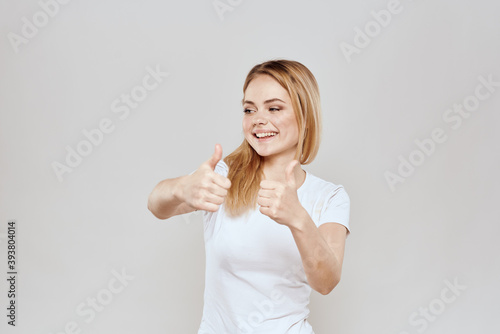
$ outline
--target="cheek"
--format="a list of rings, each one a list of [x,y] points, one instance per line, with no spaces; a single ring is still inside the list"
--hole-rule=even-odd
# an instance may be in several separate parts
[[[246,118],[244,118],[242,122],[242,129],[245,136],[248,136],[250,132],[251,134],[252,128],[252,123],[250,119]]]
[[[281,131],[285,132],[286,136],[288,136],[298,134],[298,126],[296,121],[294,117],[274,117],[276,118],[272,119],[272,123]]]
[[[242,126],[243,130],[246,130],[244,131],[248,130],[250,122],[249,122],[248,118],[243,118],[242,122]]]

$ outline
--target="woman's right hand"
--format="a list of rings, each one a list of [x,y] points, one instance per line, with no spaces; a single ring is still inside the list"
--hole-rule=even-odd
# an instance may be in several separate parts
[[[224,201],[231,184],[230,180],[214,171],[215,167],[222,157],[222,148],[220,144],[216,144],[214,153],[208,160],[201,164],[195,172],[182,178],[179,183],[177,197],[183,202],[197,210],[204,210],[212,212],[217,211],[219,207]]]

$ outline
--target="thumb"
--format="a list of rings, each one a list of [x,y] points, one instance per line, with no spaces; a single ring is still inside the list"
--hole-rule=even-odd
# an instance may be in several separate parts
[[[295,168],[298,164],[298,160],[294,160],[290,162],[285,171],[285,173],[286,179],[289,184],[291,184],[295,185],[295,181],[294,170]]]
[[[207,162],[211,169],[214,170],[217,163],[221,160],[222,156],[222,148],[220,144],[216,144],[215,146],[215,150],[213,154],[209,160]]]

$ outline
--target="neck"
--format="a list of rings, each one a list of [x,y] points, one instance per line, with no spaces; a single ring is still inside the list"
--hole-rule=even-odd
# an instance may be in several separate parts
[[[291,162],[294,158],[294,156],[282,156],[278,157],[263,157],[262,166],[264,174],[264,179],[269,180],[281,182],[286,182],[286,178],[285,173],[286,169]],[[305,179],[306,172],[301,168],[300,165],[295,168],[294,172],[297,189],[301,186]]]

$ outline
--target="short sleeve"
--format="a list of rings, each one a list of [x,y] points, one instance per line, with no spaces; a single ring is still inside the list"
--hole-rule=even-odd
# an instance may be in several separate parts
[[[219,174],[225,177],[227,177],[228,173],[228,167],[226,163],[221,159],[217,164],[215,167],[214,171]]]
[[[327,203],[324,206],[319,219],[318,227],[323,224],[329,222],[338,223],[344,225],[347,229],[347,234],[351,233],[350,232],[349,220],[350,216],[350,199],[346,191],[342,185],[339,185],[337,188],[330,192],[329,192],[325,201]]]

